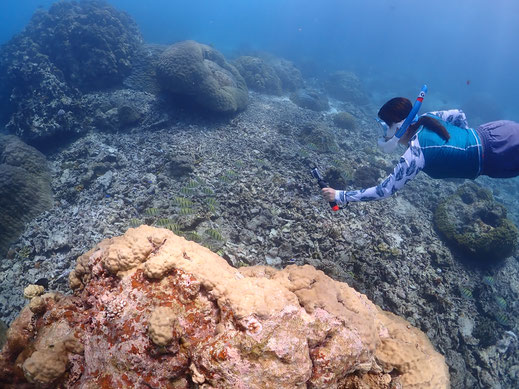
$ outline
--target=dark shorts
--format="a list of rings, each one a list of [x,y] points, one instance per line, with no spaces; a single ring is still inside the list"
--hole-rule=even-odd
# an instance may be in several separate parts
[[[476,129],[483,145],[482,169],[481,174],[496,178],[507,178],[519,176],[519,123],[505,120],[501,120],[483,124]]]

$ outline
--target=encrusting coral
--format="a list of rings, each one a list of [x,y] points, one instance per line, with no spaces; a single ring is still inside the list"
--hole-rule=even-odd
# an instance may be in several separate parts
[[[207,389],[214,388],[449,388],[449,377],[444,358],[434,350],[427,337],[404,320],[382,310],[347,285],[333,280],[311,266],[289,266],[282,270],[261,266],[234,269],[222,258],[203,247],[163,229],[142,226],[127,231],[123,236],[105,240],[79,258],[70,280],[74,296],[48,293],[33,299],[39,299],[34,312],[27,306],[11,326],[7,342],[0,355],[0,385],[4,388],[125,388],[130,387],[189,388],[196,383]]]

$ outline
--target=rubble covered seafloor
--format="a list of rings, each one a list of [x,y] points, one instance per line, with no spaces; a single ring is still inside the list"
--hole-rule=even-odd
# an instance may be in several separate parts
[[[51,293],[32,296],[30,303],[13,323],[0,357],[0,382],[4,388],[39,387],[89,388],[94,386],[116,388],[122,387],[189,388],[195,383],[207,388],[307,388],[401,388],[440,389],[449,387],[448,369],[443,356],[436,352],[426,336],[403,319],[382,310],[346,284],[335,281],[311,266],[291,265],[282,270],[262,266],[234,268],[223,259],[206,248],[164,229],[142,226],[135,229],[131,228],[122,236],[104,240],[79,258],[70,278],[74,296]]]
[[[448,248],[433,227],[433,212],[442,199],[455,192],[462,180],[431,180],[422,174],[389,199],[377,202],[351,204],[340,213],[331,213],[308,169],[308,161],[316,162],[324,173],[332,166],[348,174],[369,165],[381,177],[393,166],[394,158],[377,152],[370,113],[351,104],[332,102],[358,120],[357,130],[341,130],[334,126],[332,116],[298,108],[285,97],[272,97],[251,93],[248,109],[231,119],[206,117],[178,109],[160,110],[157,105],[150,106],[150,117],[160,118],[154,126],[139,126],[122,131],[101,132],[95,131],[49,155],[55,204],[53,208],[27,225],[25,232],[1,262],[0,283],[0,314],[5,322],[11,322],[25,303],[22,294],[23,287],[43,277],[48,278],[50,291],[67,292],[66,280],[76,258],[104,238],[120,235],[135,224],[163,225],[220,253],[230,263],[236,266],[268,264],[280,268],[290,264],[311,264],[337,280],[346,282],[385,310],[398,314],[426,333],[440,353],[444,354],[450,369],[452,386],[481,388],[499,384],[504,388],[513,387],[518,373],[517,342],[506,332],[517,332],[515,319],[519,289],[517,260],[511,256],[492,269],[481,269]],[[296,137],[303,123],[316,123],[327,128],[336,138],[339,147],[324,154]],[[508,320],[495,314],[502,311],[503,301],[507,304]],[[485,278],[490,272],[492,283]]]

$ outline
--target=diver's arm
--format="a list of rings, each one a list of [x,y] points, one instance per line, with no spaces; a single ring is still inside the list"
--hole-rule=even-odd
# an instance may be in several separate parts
[[[462,110],[458,109],[453,109],[449,110],[444,110],[440,111],[428,112],[430,114],[438,117],[443,120],[456,126],[461,128],[468,129],[468,122],[465,114]]]
[[[339,205],[343,205],[348,202],[367,201],[379,200],[388,197],[404,186],[407,182],[415,177],[419,171],[423,169],[425,162],[424,158],[416,138],[413,138],[411,145],[400,159],[399,163],[396,166],[393,173],[388,176],[383,182],[376,186],[370,188],[352,191],[345,191],[337,190],[335,193],[335,200]]]

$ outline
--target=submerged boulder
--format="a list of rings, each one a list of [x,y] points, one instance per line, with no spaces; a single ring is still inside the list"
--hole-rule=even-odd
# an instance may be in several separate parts
[[[329,108],[328,98],[323,94],[318,91],[314,90],[306,89],[299,89],[290,95],[290,100],[300,107],[302,108],[309,109],[315,111],[327,111]]]
[[[342,111],[333,115],[333,121],[336,126],[342,129],[347,129],[351,130],[356,128],[356,121],[355,117],[351,114],[347,112]]]
[[[50,172],[44,155],[21,141],[16,136],[0,136],[0,255],[4,253],[12,242],[23,232],[25,223],[52,206],[52,193],[50,183]]]
[[[99,90],[122,84],[123,80],[131,71],[133,57],[143,41],[137,25],[129,15],[110,6],[107,2],[98,0],[76,1],[63,1],[53,4],[48,11],[39,11],[34,16],[24,32],[40,47],[40,52],[48,56],[50,60],[63,74],[66,80],[70,85],[84,91]]]
[[[297,136],[300,143],[304,146],[320,153],[332,153],[337,152],[339,148],[335,134],[326,126],[320,123],[310,122],[301,125],[301,127]]]
[[[363,88],[361,81],[355,73],[346,71],[337,71],[339,72],[332,73],[326,81],[324,85],[326,90],[330,96],[339,100],[353,103],[359,105],[364,105],[369,101],[366,93]]]
[[[248,101],[248,89],[245,81],[236,68],[228,62],[222,54],[209,46],[193,41],[184,41],[172,45],[161,54],[157,66],[157,76],[162,88],[168,92],[217,113],[234,113],[246,108]]]
[[[106,89],[122,84],[123,79],[130,73],[132,59],[142,40],[136,25],[128,15],[115,9],[103,1],[89,0],[80,2],[70,1],[60,1],[52,5],[48,11],[38,10],[24,30],[0,49],[0,121],[5,123],[8,130],[32,145],[43,148],[56,143],[71,139],[87,130],[83,125],[84,113],[80,102],[81,92]]]
[[[314,388],[347,387],[441,389],[449,387],[449,373],[443,357],[435,351],[425,335],[404,320],[382,310],[346,284],[335,281],[311,266],[289,266],[283,270],[262,266],[234,269],[222,258],[196,243],[187,241],[168,230],[143,226],[127,231],[123,236],[105,240],[79,258],[70,278],[73,296],[48,293],[34,298],[13,323],[0,356],[0,382],[3,388],[18,388],[31,383],[40,387],[124,387],[189,388],[199,385],[209,388]]]
[[[247,84],[248,88],[263,93],[276,95],[280,95],[282,91],[281,81],[274,69],[261,58],[249,56],[241,56],[234,61],[233,63],[244,78]]]
[[[281,81],[282,90],[290,92],[302,88],[304,85],[304,81],[300,70],[290,61],[282,58],[273,57],[267,59],[267,63],[272,67]]]
[[[440,203],[435,211],[434,218],[435,225],[448,242],[452,243],[470,259],[482,261],[488,264],[493,263],[513,254],[517,246],[519,231],[512,221],[507,218],[507,212],[504,206],[495,201],[490,191],[472,182],[468,182],[460,187],[454,194],[448,197]]]

